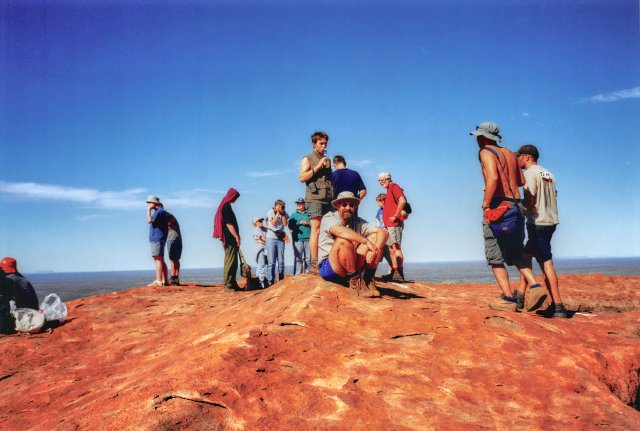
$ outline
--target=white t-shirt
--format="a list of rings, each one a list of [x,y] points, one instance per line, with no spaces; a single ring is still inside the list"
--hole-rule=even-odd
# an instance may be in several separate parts
[[[557,225],[559,222],[556,196],[557,196],[555,180],[554,176],[548,171],[541,166],[536,164],[527,169],[524,173],[526,183],[524,187],[525,203],[531,195],[535,196],[534,206],[527,211],[527,224],[533,224],[541,226],[550,226]]]
[[[333,211],[324,215],[321,221],[318,245],[318,261],[319,263],[328,257],[335,239],[328,230],[335,225],[345,226],[355,231],[364,236],[366,236],[374,232],[376,226],[359,217],[352,217],[347,226],[343,224],[338,211]]]

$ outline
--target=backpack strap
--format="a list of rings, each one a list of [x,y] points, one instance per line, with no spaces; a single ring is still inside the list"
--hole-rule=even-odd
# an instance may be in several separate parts
[[[515,197],[516,195],[511,188],[510,182],[509,181],[509,177],[505,167],[502,162],[497,151],[492,148],[488,147],[481,147],[478,153],[478,158],[480,162],[480,152],[484,149],[485,149],[491,152],[497,159],[498,164],[501,168],[510,191],[512,195],[512,199],[516,199]]]

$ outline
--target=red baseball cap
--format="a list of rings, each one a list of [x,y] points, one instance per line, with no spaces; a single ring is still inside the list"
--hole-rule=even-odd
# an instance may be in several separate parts
[[[17,263],[15,259],[11,257],[4,257],[0,262],[0,268],[6,273],[10,273],[17,272]]]

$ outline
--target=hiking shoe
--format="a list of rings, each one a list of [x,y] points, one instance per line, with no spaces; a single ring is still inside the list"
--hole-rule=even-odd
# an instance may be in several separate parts
[[[171,280],[171,285],[180,286],[180,282],[178,277],[173,278],[173,276]]]
[[[515,312],[517,304],[516,303],[516,299],[512,297],[508,297],[502,294],[499,301],[489,303],[489,308],[496,311],[506,311]]]
[[[554,318],[566,318],[568,317],[566,309],[562,303],[558,304],[554,304],[554,312],[552,316]]]
[[[158,287],[162,287],[164,285],[163,282],[156,280],[153,281],[153,282],[147,285],[147,286]]]
[[[544,303],[548,296],[545,288],[544,288],[539,284],[535,284],[530,287],[528,291],[527,311],[531,312],[539,309]]]
[[[514,297],[516,298],[516,310],[521,312],[524,308],[525,298],[524,293],[521,292],[516,290],[514,293]]]

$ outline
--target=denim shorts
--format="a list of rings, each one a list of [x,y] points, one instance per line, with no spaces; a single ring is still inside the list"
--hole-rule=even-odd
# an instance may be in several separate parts
[[[151,254],[152,257],[156,257],[159,256],[164,257],[165,241],[161,241],[163,242],[150,242]]]
[[[556,229],[556,225],[550,226],[539,226],[532,224],[526,224],[527,229],[528,239],[524,249],[525,254],[535,257],[538,262],[541,263],[552,259],[551,244],[551,239]]]
[[[182,252],[182,242],[181,238],[178,238],[174,240],[168,240],[166,244],[167,244],[167,248],[169,252],[169,259],[174,261],[176,260],[180,260]]]
[[[319,273],[323,279],[332,282],[340,284],[344,284],[346,279],[336,274],[331,265],[328,257],[320,263],[319,268]]]

